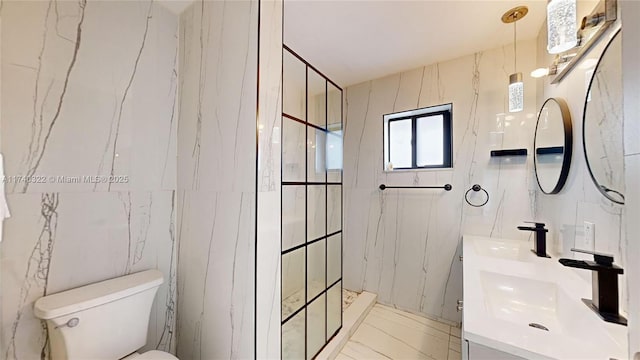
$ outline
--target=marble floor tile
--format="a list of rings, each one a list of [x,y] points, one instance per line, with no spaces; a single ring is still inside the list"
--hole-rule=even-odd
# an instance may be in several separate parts
[[[411,313],[393,308],[388,306],[380,305],[380,310],[386,311],[397,314],[397,315],[411,319],[426,326],[439,330],[445,333],[450,333],[451,329],[451,326],[447,324],[441,322],[426,318],[422,316]]]
[[[373,349],[366,345],[359,342],[350,340],[345,346],[341,352],[336,359],[347,359],[345,360],[354,359],[358,360],[363,359],[369,359],[373,360],[384,359],[392,359],[388,356],[384,355],[384,354]]]
[[[461,351],[461,339],[453,336],[451,336],[449,340],[449,349],[455,351]]]
[[[445,341],[445,342],[449,340],[449,326],[432,320],[427,319],[402,311],[380,305],[373,308],[369,314],[368,318],[372,321],[379,322],[383,322],[402,329],[408,329],[424,333],[432,337]]]
[[[461,360],[461,353],[453,350],[450,350],[448,356],[448,360]]]
[[[443,360],[460,358],[459,347],[460,339],[450,335],[451,326],[382,305],[376,304],[336,359],[432,359]]]

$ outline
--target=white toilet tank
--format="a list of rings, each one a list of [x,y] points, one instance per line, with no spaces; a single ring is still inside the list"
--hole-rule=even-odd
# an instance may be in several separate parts
[[[124,357],[143,347],[146,343],[150,313],[153,301],[158,288],[163,282],[162,272],[156,270],[149,270],[96,283],[51,295],[38,299],[33,307],[35,316],[46,321],[50,340],[51,356],[53,360],[112,360]]]

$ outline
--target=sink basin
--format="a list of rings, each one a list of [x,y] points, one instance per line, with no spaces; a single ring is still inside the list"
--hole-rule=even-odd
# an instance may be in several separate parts
[[[596,322],[601,321],[595,314],[588,314],[594,316],[585,316],[585,306],[579,299],[570,296],[554,283],[485,271],[480,271],[480,281],[485,297],[485,309],[495,318],[513,323],[535,332],[546,333],[550,336],[584,340],[597,344],[614,341],[604,332],[599,330]]]
[[[473,239],[473,246],[475,251],[478,255],[504,259],[520,261],[527,261],[532,254],[529,248],[529,243],[522,241],[512,241],[492,239]]]
[[[560,327],[558,319],[558,301],[561,296],[556,284],[547,282],[490,272],[482,271],[480,277],[485,297],[485,308],[495,317],[503,320],[525,325],[532,323],[543,325],[551,331],[557,331]]]
[[[530,250],[531,242],[513,239],[504,239],[465,235],[463,239],[464,264],[463,269],[463,298],[464,304],[462,334],[464,339],[472,343],[524,359],[592,359],[627,358],[627,327],[605,322],[580,300],[591,297],[591,283],[553,259],[538,258]]]

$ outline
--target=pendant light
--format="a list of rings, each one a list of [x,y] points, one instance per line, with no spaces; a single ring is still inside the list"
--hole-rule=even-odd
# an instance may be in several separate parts
[[[548,38],[547,45],[547,49],[550,54],[558,54],[568,50],[576,46],[578,42],[577,35],[576,4],[576,0],[549,0],[547,4],[547,32]]]
[[[516,22],[524,17],[528,12],[528,8],[525,6],[518,6],[506,12],[501,18],[503,22],[507,24],[512,23],[514,24],[514,73],[509,76],[509,85],[508,89],[509,99],[509,112],[518,112],[523,110],[524,106],[524,90],[522,73],[517,72],[517,36]]]

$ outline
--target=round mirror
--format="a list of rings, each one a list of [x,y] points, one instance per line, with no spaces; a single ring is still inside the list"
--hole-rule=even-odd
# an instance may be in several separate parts
[[[606,47],[594,71],[585,100],[583,124],[583,141],[586,160],[591,177],[599,191],[607,198],[615,203],[624,204],[624,176],[622,98],[621,45],[621,38],[619,30]]]
[[[566,181],[570,166],[572,154],[572,124],[570,114],[566,102],[558,98],[548,98],[542,106],[539,113],[536,128],[534,142],[534,164],[537,181],[540,188],[545,194],[554,194],[559,193]]]

